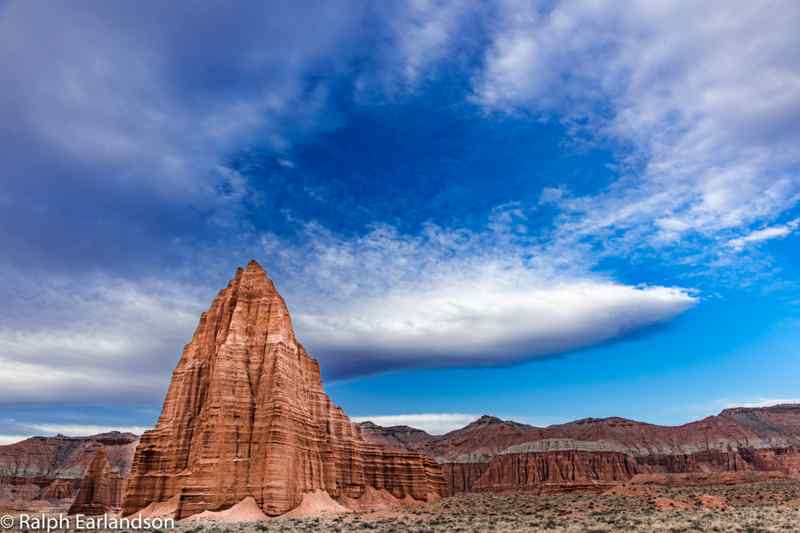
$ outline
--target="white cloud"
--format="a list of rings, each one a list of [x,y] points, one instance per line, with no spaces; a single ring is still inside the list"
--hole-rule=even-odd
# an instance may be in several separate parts
[[[602,243],[606,249],[621,252],[649,245],[681,244],[681,238],[689,232],[706,237],[711,245],[720,234],[779,216],[800,200],[800,97],[800,62],[795,52],[800,46],[800,35],[794,28],[800,9],[796,4],[776,6],[767,2],[629,2],[623,10],[614,1],[576,2],[567,0],[551,4],[500,2],[500,13],[491,29],[491,44],[485,55],[483,69],[474,79],[475,100],[488,109],[513,113],[521,109],[559,116],[579,134],[610,140],[619,145],[621,178],[604,192],[559,200],[563,213],[556,236],[566,248],[587,237]]]
[[[359,355],[372,358],[389,366],[416,366],[471,363],[494,364],[560,353],[618,338],[641,328],[669,320],[694,305],[697,299],[682,289],[659,287],[635,287],[597,280],[544,279],[520,269],[514,270],[494,265],[488,265],[457,279],[433,281],[433,285],[418,290],[398,289],[376,298],[359,298],[321,314],[298,313],[297,321],[307,343],[327,354],[326,364],[343,366]]]
[[[680,288],[624,285],[590,273],[569,255],[528,258],[530,236],[517,230],[526,217],[516,204],[494,210],[483,232],[427,226],[420,236],[403,235],[391,226],[379,226],[360,236],[342,238],[315,224],[306,224],[299,243],[284,242],[273,235],[265,235],[252,256],[262,258],[288,302],[300,338],[320,362],[327,377],[346,378],[402,367],[502,364],[550,355],[621,338],[632,332],[671,319],[696,304],[698,298],[692,291]],[[134,282],[102,276],[67,282],[54,276],[45,283],[22,277],[15,282],[7,281],[18,288],[7,303],[16,313],[5,315],[0,330],[0,359],[7,381],[0,393],[0,402],[39,401],[99,401],[110,397],[124,401],[148,401],[162,397],[172,369],[211,297],[227,280],[192,279],[190,283],[141,280]]]
[[[625,285],[591,274],[574,263],[569,268],[562,265],[571,258],[539,256],[529,261],[523,259],[528,248],[507,237],[508,224],[497,224],[493,215],[485,233],[429,227],[421,237],[402,235],[386,225],[353,239],[338,238],[317,225],[307,225],[305,242],[292,248],[284,245],[274,236],[264,240],[266,253],[279,276],[288,271],[287,282],[278,284],[288,301],[301,339],[320,360],[328,377],[345,377],[394,368],[459,365],[494,365],[556,354],[620,338],[635,331],[669,320],[695,305],[699,298],[690,290],[669,287]]]
[[[553,235],[534,237],[519,205],[499,206],[484,232],[428,226],[421,236],[406,236],[386,225],[347,240],[309,223],[307,243],[296,248],[265,234],[266,267],[277,272],[302,336],[326,366],[342,376],[412,364],[493,364],[547,355],[624,337],[629,332],[671,319],[698,302],[692,291],[680,288],[626,285],[590,273],[598,254],[676,243],[693,231],[721,243],[747,243],[782,236],[777,225],[738,238],[744,228],[767,225],[800,199],[797,165],[800,161],[798,83],[796,5],[767,8],[752,2],[718,4],[633,2],[622,11],[615,2],[563,2],[538,10],[535,3],[499,2],[499,17],[486,17],[490,44],[474,83],[474,100],[491,111],[533,110],[562,117],[575,132],[621,143],[620,179],[604,191],[585,197],[558,186],[544,190],[539,200],[562,210]],[[161,196],[180,198],[210,191],[207,171],[224,175],[239,200],[248,192],[241,176],[219,165],[226,151],[257,130],[274,146],[287,146],[284,122],[311,128],[326,101],[325,89],[304,93],[303,75],[323,57],[332,56],[360,16],[345,12],[330,26],[325,16],[303,18],[305,32],[280,22],[293,12],[273,16],[271,7],[242,27],[235,12],[229,20],[231,47],[185,45],[217,42],[196,37],[196,27],[216,36],[217,25],[187,24],[180,12],[153,19],[154,27],[130,25],[123,15],[74,11],[75,23],[64,26],[59,13],[18,2],[5,7],[0,25],[11,44],[0,52],[0,64],[7,65],[5,114],[28,128],[8,141],[35,139],[33,154],[49,153],[82,176],[88,168],[97,181],[137,182],[130,190],[154,189]],[[0,394],[0,401],[118,396],[158,397],[210,291],[103,279],[95,290],[29,287],[40,305],[29,306],[42,314],[0,327],[0,360],[9,383]],[[389,59],[411,86],[423,78],[433,63],[448,58],[463,35],[469,2],[413,2],[388,21],[396,54]],[[208,75],[207,62],[230,65],[235,72],[220,92]],[[21,190],[19,197],[4,191],[6,205],[37,196]],[[88,34],[102,45],[85,54]],[[265,46],[262,38],[274,34],[281,47]],[[586,239],[601,243],[605,251],[587,250]],[[39,21],[39,31],[29,32],[24,21]]]
[[[0,332],[0,358],[5,382],[0,393],[0,402],[91,400],[114,398],[149,401],[162,395],[183,344],[188,340],[202,310],[207,304],[202,297],[204,290],[183,284],[141,281],[137,283],[106,277],[99,277],[68,285],[52,279],[47,283],[36,282],[37,287],[26,287],[22,280],[18,286],[23,294],[36,295],[14,303],[17,313],[5,317]]]
[[[380,98],[392,97],[416,90],[427,79],[435,77],[437,66],[444,61],[453,59],[464,33],[464,25],[481,9],[476,3],[459,0],[412,0],[408,2],[396,3],[387,2],[375,4],[377,14],[376,29],[379,34],[385,31],[385,43],[376,46],[374,52],[381,66],[374,71],[362,72],[355,82],[354,87],[357,96],[369,96],[376,88]]]
[[[439,61],[448,51],[462,20],[469,9],[470,3],[457,0],[413,0],[407,4],[398,16],[390,17],[390,25],[394,32],[404,76],[407,82],[415,84],[429,66]]]
[[[134,181],[161,194],[190,196],[197,203],[213,192],[214,169],[230,150],[256,132],[274,146],[284,145],[295,127],[313,123],[322,92],[306,92],[302,79],[311,65],[339,48],[362,13],[358,5],[345,10],[317,5],[241,6],[237,9],[209,7],[200,11],[177,2],[164,10],[141,4],[136,12],[123,8],[108,9],[99,5],[72,7],[64,13],[57,5],[46,9],[24,3],[4,5],[0,28],[10,44],[0,52],[4,86],[3,114],[24,130],[44,157],[59,157],[99,180]],[[215,72],[219,79],[209,75],[209,65],[226,65]],[[48,34],[47,42],[33,38],[32,34]],[[226,40],[228,46],[218,47],[216,39]]]
[[[460,429],[479,418],[480,415],[456,413],[426,413],[422,414],[408,414],[350,417],[355,422],[365,422],[369,421],[383,427],[404,425],[423,430],[432,435],[440,435],[455,430]]]
[[[17,443],[30,437],[32,435],[0,435],[0,445],[4,445]]]
[[[800,219],[795,219],[787,223],[769,227],[759,230],[753,231],[743,236],[728,241],[728,245],[738,251],[744,249],[747,245],[773,239],[786,237],[795,231],[800,225]]]

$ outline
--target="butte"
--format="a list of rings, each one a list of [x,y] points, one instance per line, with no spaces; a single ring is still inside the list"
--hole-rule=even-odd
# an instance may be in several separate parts
[[[144,433],[137,447],[125,493],[122,513],[127,516],[149,506],[174,509],[174,518],[181,519],[206,511],[223,511],[251,498],[267,516],[281,515],[299,506],[307,495],[328,498],[349,508],[368,509],[372,502],[392,500],[427,501],[439,498],[445,488],[441,469],[433,460],[418,452],[392,449],[365,441],[359,426],[351,421],[339,407],[333,404],[322,388],[319,365],[297,340],[286,304],[260,265],[252,260],[244,270],[240,268],[200,319],[199,325],[178,362],[156,427]]]

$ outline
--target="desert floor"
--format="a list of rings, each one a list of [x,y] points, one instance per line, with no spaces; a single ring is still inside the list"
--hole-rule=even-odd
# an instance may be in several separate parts
[[[483,531],[490,532],[554,531],[597,532],[662,531],[667,532],[690,531],[749,532],[772,531],[800,531],[800,482],[772,482],[747,485],[672,488],[668,487],[651,487],[614,491],[604,494],[572,494],[550,495],[518,494],[505,495],[475,494],[454,497],[406,511],[340,515],[331,517],[295,519],[278,519],[256,524],[217,525],[179,526],[182,531],[197,533],[220,533],[224,531],[255,532],[371,531],[390,532],[461,532]]]
[[[602,494],[579,493],[548,495],[521,493],[504,495],[486,494],[462,495],[411,509],[365,513],[351,513],[310,518],[277,518],[262,522],[229,524],[207,522],[179,523],[174,531],[183,533],[332,532],[370,531],[387,532],[516,532],[539,531],[590,532],[666,532],[699,531],[734,532],[800,531],[800,481],[784,481],[731,486],[675,487],[638,487],[634,489],[615,489]]]

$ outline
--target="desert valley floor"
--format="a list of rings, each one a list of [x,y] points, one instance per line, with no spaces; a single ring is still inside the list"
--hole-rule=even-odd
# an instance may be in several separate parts
[[[430,531],[492,531],[503,532],[526,531],[574,531],[589,532],[636,531],[745,531],[753,533],[761,531],[800,531],[800,482],[791,481],[728,486],[685,488],[661,488],[637,495],[605,494],[601,495],[587,494],[534,495],[522,493],[505,495],[472,494],[443,499],[439,502],[397,512],[380,512],[295,520],[279,519],[270,522],[229,527],[209,525],[209,530],[254,531],[352,531],[357,530],[425,532]],[[182,526],[182,530],[199,532],[196,527]]]
[[[184,533],[261,532],[338,532],[361,531],[394,532],[468,532],[477,531],[511,532],[528,531],[603,532],[625,531],[648,532],[681,532],[702,531],[725,532],[771,532],[800,530],[800,481],[783,480],[759,483],[696,487],[649,487],[630,490],[623,487],[597,494],[584,492],[546,495],[529,493],[501,494],[482,493],[456,496],[406,509],[399,508],[363,513],[322,514],[316,517],[298,518],[276,518],[260,522],[224,523],[204,521],[180,521],[174,530]]]

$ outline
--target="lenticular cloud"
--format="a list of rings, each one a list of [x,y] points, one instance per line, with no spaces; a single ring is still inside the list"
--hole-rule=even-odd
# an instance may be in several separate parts
[[[671,319],[695,305],[699,299],[688,290],[656,286],[635,287],[605,280],[583,279],[538,279],[534,273],[517,272],[498,277],[488,270],[476,275],[457,280],[445,280],[415,291],[407,287],[390,291],[384,295],[351,301],[326,312],[299,314],[298,325],[306,342],[321,358],[330,377],[346,377],[394,368],[463,365],[496,365],[553,355],[619,338],[636,331]]]

